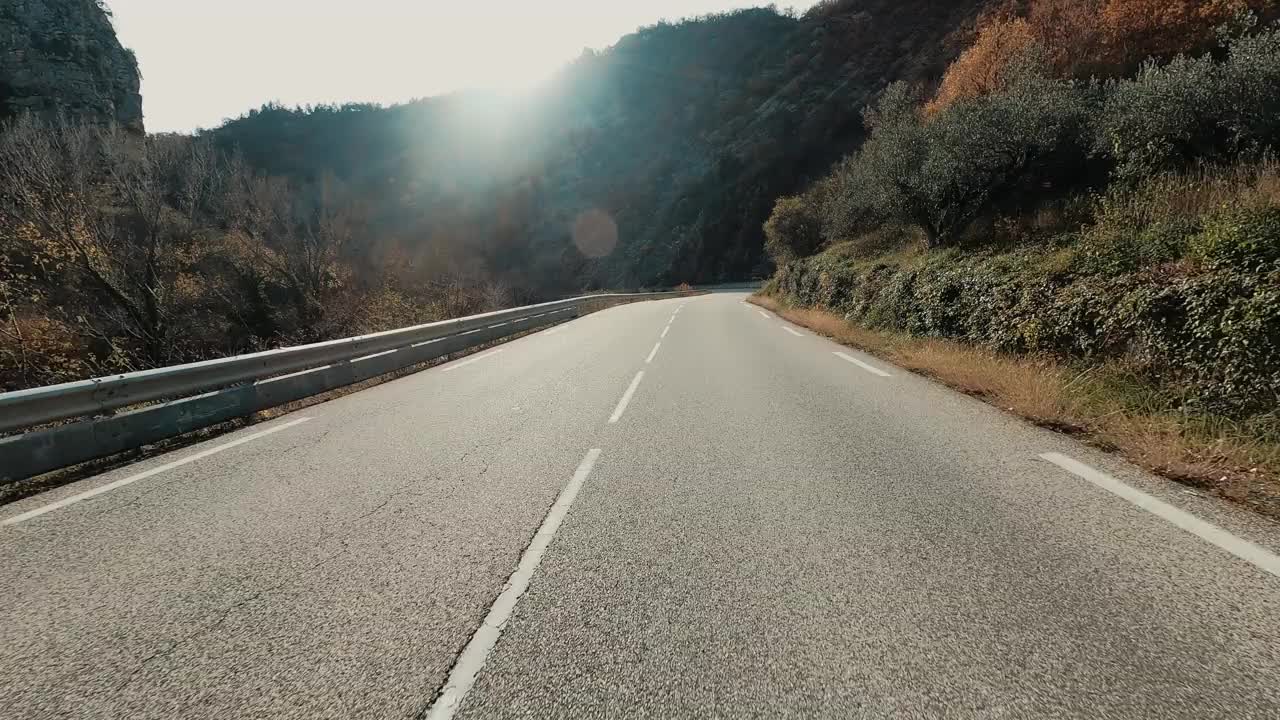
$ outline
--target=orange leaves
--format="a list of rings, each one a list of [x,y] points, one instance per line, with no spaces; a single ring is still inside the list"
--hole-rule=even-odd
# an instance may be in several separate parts
[[[1124,74],[1149,57],[1166,58],[1203,49],[1215,40],[1215,30],[1243,13],[1251,12],[1264,21],[1277,15],[1277,0],[1030,0],[1022,5],[1022,12],[1012,12],[1013,0],[1005,12],[995,13],[981,21],[976,41],[948,68],[935,99],[927,107],[933,113],[961,99],[984,95],[1000,87],[1012,61],[1033,45],[1041,51],[1050,70],[1060,77]]]
[[[1250,11],[1265,17],[1274,10],[1273,0],[1107,0],[1100,14],[1099,23],[1106,37],[1109,51],[1116,60],[1129,63],[1136,62],[1150,56],[1164,57],[1195,50],[1213,40],[1215,29],[1241,13]]]
[[[932,113],[963,99],[981,96],[999,89],[1011,61],[1028,49],[1035,40],[1030,23],[1022,18],[992,20],[982,28],[974,45],[964,52],[948,69],[936,97],[927,107],[927,112]]]
[[[1049,66],[1061,76],[1068,77],[1089,74],[1101,62],[1105,63],[1103,46],[1105,42],[1098,24],[1098,17],[1104,0],[1034,0],[1028,11],[1029,22],[1037,42],[1045,53]]]

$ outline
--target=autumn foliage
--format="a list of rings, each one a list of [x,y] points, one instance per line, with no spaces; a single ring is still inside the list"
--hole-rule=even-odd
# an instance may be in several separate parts
[[[1014,59],[1027,51],[1036,40],[1030,23],[1026,18],[1014,17],[992,19],[981,28],[973,46],[967,50],[952,64],[943,80],[936,97],[927,109],[932,114],[962,99],[983,96],[999,90],[1004,84],[1006,72]]]
[[[378,247],[381,234],[371,223],[364,200],[329,173],[309,183],[268,176],[248,168],[238,156],[222,154],[206,140],[176,135],[135,136],[119,129],[60,122],[48,124],[27,115],[0,127],[0,392],[306,342],[367,333],[509,305],[508,289],[490,275],[460,273],[443,261],[425,268],[404,257],[402,247]]]
[[[1275,0],[1023,0],[1008,3],[980,19],[973,45],[949,67],[928,110],[933,113],[963,99],[984,95],[1002,88],[1012,63],[1034,47],[1054,74],[1060,77],[1114,76],[1126,74],[1147,58],[1166,59],[1178,54],[1199,52],[1215,42],[1217,29],[1246,16],[1260,21],[1275,18],[1277,7]]]

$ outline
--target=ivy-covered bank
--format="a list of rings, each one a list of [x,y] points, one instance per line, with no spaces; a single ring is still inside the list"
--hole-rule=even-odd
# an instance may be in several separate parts
[[[1159,392],[1170,409],[1210,413],[1242,420],[1275,413],[1280,396],[1280,213],[1258,218],[1225,217],[1197,233],[1202,262],[1172,262],[1131,271],[1109,258],[1110,273],[1095,267],[1107,258],[1088,246],[978,253],[950,250],[869,260],[850,257],[841,246],[782,267],[768,290],[788,304],[828,309],[864,327],[956,340],[1012,354],[1048,354],[1082,366],[1118,365]]]

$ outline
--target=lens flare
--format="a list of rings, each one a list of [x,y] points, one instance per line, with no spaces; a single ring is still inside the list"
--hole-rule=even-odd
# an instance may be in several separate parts
[[[612,217],[605,211],[598,209],[590,209],[578,215],[573,224],[572,231],[573,242],[585,257],[602,258],[612,253],[618,242],[618,228]]]

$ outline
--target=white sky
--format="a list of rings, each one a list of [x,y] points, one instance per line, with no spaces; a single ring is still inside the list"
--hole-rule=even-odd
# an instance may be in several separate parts
[[[766,0],[421,0],[107,0],[122,43],[136,52],[143,77],[142,93],[148,131],[189,131],[197,127],[210,127],[273,99],[287,105],[351,101],[391,103],[477,86],[517,88],[535,83],[588,47],[603,48],[641,26],[668,19],[766,4]]]

